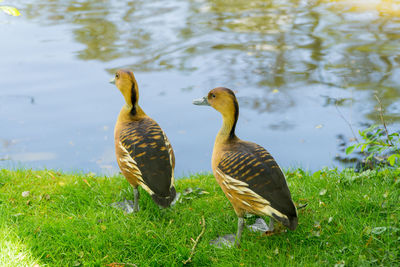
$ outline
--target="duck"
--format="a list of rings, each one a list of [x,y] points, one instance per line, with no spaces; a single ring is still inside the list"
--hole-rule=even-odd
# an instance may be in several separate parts
[[[176,196],[176,190],[174,184],[174,176],[175,158],[173,149],[165,133],[157,123],[157,122],[148,116],[138,104],[139,98],[138,84],[132,71],[121,69],[116,72],[114,78],[109,82],[115,84],[124,97],[125,103],[121,109],[116,122],[114,130],[114,138],[116,158],[121,172],[133,188],[134,201],[133,204],[133,212],[139,211],[139,194],[138,187],[141,186],[151,197],[156,204],[162,208],[169,207]]]
[[[245,222],[243,217],[247,214],[251,214],[270,217],[269,230],[273,231],[275,221],[278,221],[291,230],[295,230],[298,224],[297,210],[292,199],[284,174],[278,164],[267,150],[261,146],[255,143],[242,140],[236,136],[235,130],[239,115],[239,107],[237,99],[234,93],[230,88],[218,87],[209,91],[208,95],[202,98],[193,100],[193,104],[211,106],[222,114],[223,122],[215,140],[212,156],[212,168],[215,178],[225,195],[231,203],[238,218],[238,226],[236,236],[234,237],[236,246],[240,246],[240,241]],[[225,241],[229,241],[228,237]]]

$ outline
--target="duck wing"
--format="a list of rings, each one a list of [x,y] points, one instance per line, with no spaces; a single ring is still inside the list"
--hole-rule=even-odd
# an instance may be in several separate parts
[[[269,207],[258,207],[259,210],[263,210],[264,214],[270,215],[283,222],[284,218],[280,219],[275,217],[288,217],[285,219],[297,218],[297,213],[284,175],[279,166],[270,154],[262,147],[256,144],[248,142],[243,142],[232,147],[232,149],[225,152],[218,165],[218,170],[222,175],[228,187],[233,191],[238,198],[249,199],[256,204],[261,204]]]
[[[152,195],[155,194],[161,197],[167,197],[171,195],[170,190],[173,186],[174,178],[174,171],[175,159],[172,147],[164,132],[156,122],[150,118],[146,118],[140,120],[128,122],[121,130],[119,138],[119,145],[126,155],[120,160],[125,161],[125,169],[129,168],[131,173],[137,178],[141,186]]]

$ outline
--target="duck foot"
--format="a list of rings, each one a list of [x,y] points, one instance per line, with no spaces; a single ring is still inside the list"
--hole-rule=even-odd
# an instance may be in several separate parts
[[[135,212],[135,209],[134,204],[132,200],[126,200],[126,199],[122,202],[115,202],[110,205],[115,208],[120,209],[129,214]]]
[[[170,206],[174,206],[180,198],[181,194],[180,192],[177,192],[173,201],[172,201]]]
[[[235,246],[236,236],[235,234],[228,234],[226,235],[210,241],[209,244],[218,248],[230,248]]]
[[[273,225],[271,230],[271,223],[269,227],[263,218],[257,218],[254,224],[246,226],[248,227],[250,231],[255,232],[264,232],[262,233],[269,232],[273,232]]]

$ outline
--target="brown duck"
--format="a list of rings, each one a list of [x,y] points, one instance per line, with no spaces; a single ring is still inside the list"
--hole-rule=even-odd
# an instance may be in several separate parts
[[[176,192],[174,185],[174,169],[175,161],[173,149],[167,137],[159,125],[142,110],[138,103],[139,97],[138,86],[135,78],[132,72],[128,70],[118,70],[115,75],[114,79],[110,82],[115,84],[122,94],[126,102],[120,112],[115,126],[114,135],[116,155],[117,161],[121,171],[127,180],[134,188],[134,212],[139,210],[139,198],[138,185],[150,194],[155,203],[162,207],[168,207],[175,198]]]
[[[262,147],[257,144],[239,139],[235,134],[235,128],[239,114],[239,108],[237,100],[233,91],[227,88],[219,87],[210,91],[206,97],[192,101],[196,105],[207,105],[211,106],[221,113],[223,118],[223,124],[217,135],[214,146],[212,157],[212,167],[215,178],[232,205],[238,217],[238,230],[236,236],[236,244],[239,245],[244,223],[244,214],[249,213],[259,215],[266,215],[271,217],[270,228],[273,228],[274,219],[280,222],[291,230],[295,230],[298,223],[297,212],[283,173],[273,157]]]

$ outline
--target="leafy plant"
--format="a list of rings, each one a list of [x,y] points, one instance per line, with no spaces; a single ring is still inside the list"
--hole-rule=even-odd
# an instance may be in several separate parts
[[[382,104],[378,96],[376,94],[375,97],[379,105],[378,110],[382,125],[375,124],[359,132],[359,134],[363,140],[361,142],[354,136],[357,143],[346,148],[346,154],[351,154],[356,148],[360,148],[360,151],[366,155],[365,163],[373,163],[372,160],[377,159],[383,163],[386,161],[392,166],[395,166],[396,161],[400,161],[400,136],[399,132],[389,133],[386,124],[383,114],[383,109]],[[354,134],[351,124],[349,124],[351,129]]]
[[[383,161],[387,161],[392,167],[400,158],[400,136],[398,132],[390,133],[388,131],[385,124],[383,126],[373,125],[359,132],[360,135],[363,141],[359,141],[359,142],[346,148],[346,154],[352,153],[356,148],[360,148],[360,151],[366,155],[365,161],[370,162],[374,158],[382,158]]]

